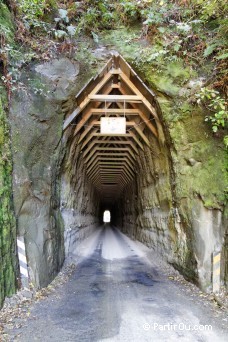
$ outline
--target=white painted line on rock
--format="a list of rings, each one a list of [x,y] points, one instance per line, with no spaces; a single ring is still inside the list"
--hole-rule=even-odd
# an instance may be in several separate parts
[[[25,247],[24,237],[22,236],[18,237],[17,236],[17,241],[18,255],[20,271],[20,275],[22,287],[27,288],[29,287],[29,278],[27,261]]]

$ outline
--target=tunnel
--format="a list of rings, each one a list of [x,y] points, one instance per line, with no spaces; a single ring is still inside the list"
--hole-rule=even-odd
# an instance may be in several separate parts
[[[208,156],[211,150],[205,131],[205,124],[201,114],[186,115],[176,121],[176,104],[181,107],[182,104],[159,93],[143,76],[118,53],[107,51],[106,58],[100,63],[101,71],[89,65],[63,58],[39,64],[22,77],[44,84],[48,91],[37,95],[28,83],[30,97],[25,97],[22,89],[12,100],[10,111],[13,151],[13,195],[18,239],[24,244],[29,278],[36,288],[47,286],[59,272],[66,261],[77,263],[77,251],[93,233],[98,231],[104,225],[103,216],[105,211],[110,211],[111,226],[133,239],[144,244],[177,269],[188,279],[205,289],[210,289],[212,285],[212,256],[216,251],[221,251],[221,280],[225,274],[225,226],[221,208],[206,207],[207,199],[214,196],[206,186],[211,182],[217,185],[210,170]],[[170,107],[175,102],[170,120]]]
[[[65,249],[66,257],[74,253],[78,243],[87,237],[98,227],[103,224],[103,215],[105,210],[109,210],[111,214],[111,225],[118,227],[121,231],[155,249],[164,255],[170,255],[177,232],[175,226],[177,212],[171,210],[175,205],[174,191],[172,187],[172,168],[169,147],[169,139],[164,132],[165,128],[162,121],[161,113],[154,94],[144,83],[124,59],[118,54],[114,54],[98,75],[90,80],[80,91],[76,96],[74,112],[68,114],[65,120],[63,128],[63,141],[65,148],[65,154],[61,168],[61,213],[65,223]]]

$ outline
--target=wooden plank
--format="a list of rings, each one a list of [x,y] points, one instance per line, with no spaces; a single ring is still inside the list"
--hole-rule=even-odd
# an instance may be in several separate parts
[[[124,159],[124,160],[128,161],[129,165],[134,169],[135,163],[134,161],[128,153],[123,153],[118,155],[120,156],[114,156],[118,153],[115,153],[115,155],[108,153],[103,154],[101,153],[96,153],[88,162],[86,165],[87,170],[93,163],[98,161],[99,160],[110,160],[112,161]]]
[[[113,167],[117,167],[118,165],[122,165],[128,169],[130,173],[134,176],[133,170],[131,170],[129,165],[128,165],[127,161],[112,162],[108,161],[99,161],[98,164],[102,166],[103,165],[108,165]]]
[[[125,82],[134,93],[139,96],[142,97],[142,101],[147,108],[152,114],[155,118],[155,119],[159,121],[159,119],[155,109],[150,103],[143,95],[138,89],[130,80],[124,73],[121,73],[120,75],[121,79]]]
[[[109,169],[105,167],[101,168],[103,167],[99,165],[95,165],[93,169],[89,172],[87,172],[87,174],[90,178],[94,177],[92,176],[98,172],[101,174],[101,171],[107,170],[105,172],[108,174],[111,169],[113,170],[113,174],[112,172],[113,175],[116,171],[121,170],[122,173],[123,167],[119,167],[115,169],[113,168],[109,168]]]
[[[150,143],[148,139],[143,132],[139,127],[137,124],[132,127],[137,131],[137,132],[146,144],[149,148],[150,147]]]
[[[155,127],[144,113],[138,108],[137,109],[138,113],[141,118],[143,121],[148,127],[155,136],[158,137],[158,133],[156,128]],[[124,95],[125,93],[125,92],[123,88],[120,88],[120,90]],[[133,102],[132,105],[134,107],[136,106]]]
[[[122,150],[122,148],[119,153],[117,152],[111,153],[111,154],[108,152],[103,152],[101,151],[96,153],[97,156],[102,156],[100,157],[104,156],[111,157],[109,156],[116,157],[127,157],[134,163],[133,159],[130,157],[127,151],[128,150],[123,150],[125,151],[121,152]]]
[[[83,157],[85,157],[94,146],[94,145],[98,144],[102,145],[103,144],[111,144],[126,145],[130,145],[134,151],[138,154],[138,151],[133,142],[129,141],[118,141],[118,142],[115,140],[109,140],[108,142],[106,141],[97,140],[93,140],[84,152]]]
[[[131,179],[132,181],[133,177],[129,175],[126,171],[127,170],[122,169],[118,170],[110,169],[109,172],[111,175],[114,174],[119,174],[123,176],[130,181]],[[100,174],[102,175],[106,175],[108,169],[102,170],[102,168]]]
[[[83,96],[83,93],[88,92],[86,93],[90,93],[97,84],[99,83],[100,79],[102,79],[106,73],[108,73],[113,67],[113,58],[111,57],[107,63],[100,71],[98,75],[93,76],[77,94],[76,97],[77,99]]]
[[[120,88],[120,85],[118,84],[114,84],[114,83],[110,86],[114,89],[116,89]]]
[[[111,157],[104,156],[104,157],[98,155],[97,154],[91,163],[86,165],[87,170],[89,171],[90,167],[100,161],[105,162],[116,163],[122,161],[126,161],[130,167],[134,170],[134,163],[133,161],[128,159],[128,157],[113,157],[115,158]]]
[[[88,123],[88,126],[83,133],[82,133],[78,142],[78,144],[86,137],[92,128],[95,128],[93,127],[97,125],[94,124],[98,121],[95,119],[93,120],[92,121]],[[97,133],[97,130],[96,131]]]
[[[91,181],[95,183],[98,182],[100,184],[101,184],[101,180],[104,179],[111,181],[112,180],[118,182],[118,184],[125,186],[125,180],[124,182],[122,178],[121,178],[117,175],[111,175],[108,177],[101,176],[98,172],[98,174],[95,174],[91,179]]]
[[[95,147],[91,152],[86,158],[84,161],[86,163],[90,160],[93,155],[98,151],[110,151],[110,155],[112,151],[118,151],[119,153],[124,152],[126,152],[130,154],[132,158],[136,160],[136,157],[132,151],[129,147]]]
[[[119,55],[119,66],[122,71],[126,74],[128,78],[132,79],[137,80],[137,84],[136,84],[133,82],[142,94],[146,93],[146,98],[148,99],[149,96],[150,100],[150,101],[154,100],[155,95],[153,91],[147,87],[147,86],[131,67],[126,60],[124,60],[122,56]],[[137,85],[138,83],[138,87]]]
[[[130,135],[142,150],[144,150],[144,148],[142,144],[135,135],[132,131],[129,133]]]
[[[105,175],[101,175],[99,176],[100,184],[102,184],[102,182],[117,182],[119,187],[121,185],[124,186],[126,181],[125,179],[120,177],[121,174],[122,176],[122,173],[114,173],[116,174]]]
[[[108,109],[108,107],[106,110],[102,109],[95,109],[97,110],[93,109],[89,109],[83,116],[83,117],[78,124],[74,132],[74,137],[90,118],[92,115],[101,114],[106,112],[107,113],[120,114],[118,113],[127,114],[121,108],[121,112],[112,109]],[[94,126],[100,126],[101,122],[95,119],[88,124],[88,126],[82,134],[79,139],[78,144],[80,143],[91,130]],[[134,121],[129,121],[131,122],[126,122],[126,125],[130,127],[133,126],[138,132],[145,142],[147,143],[146,141],[147,139],[143,133],[139,131],[139,129],[136,125]],[[125,111],[131,111],[127,113],[130,114],[136,115],[140,115],[135,110],[130,109]]]
[[[126,126],[131,127],[132,127],[136,124],[135,121],[126,121]],[[95,127],[99,126],[98,127],[101,125],[101,121],[95,120],[93,120],[93,126]]]
[[[112,68],[110,71],[111,74],[112,72],[112,75],[118,75],[122,73],[122,70],[119,68]]]
[[[132,180],[133,179],[129,179],[126,175],[126,174],[121,173],[117,173],[115,174],[119,176],[119,181],[122,179],[123,184],[126,184]]]
[[[95,133],[93,132],[90,134],[89,135],[83,144],[81,148],[82,149],[87,145],[94,136]]]
[[[126,121],[126,126],[128,127],[132,127],[134,129],[147,145],[149,147],[150,147],[150,143],[148,139],[140,128],[138,124],[134,121]],[[94,126],[98,126],[98,128],[101,124],[101,121],[95,120],[93,120],[92,123]],[[126,115],[127,117],[129,116],[127,115]]]
[[[105,141],[99,140],[94,140],[95,144],[111,144],[126,145],[130,145],[138,155],[138,151],[133,142],[128,140],[124,141],[126,140],[109,140]]]
[[[85,124],[90,118],[93,114],[91,111],[92,109],[90,108],[85,111],[84,111],[81,119],[78,123],[74,132],[74,136],[76,135]],[[107,89],[106,90],[105,94],[109,94],[111,92],[112,88],[111,87]],[[106,104],[107,109],[109,109],[109,108],[111,104],[111,103]],[[94,104],[98,107],[100,104],[101,103],[96,103],[98,104]],[[97,108],[92,108],[95,109]]]
[[[88,147],[87,150],[88,150],[89,147],[89,149],[95,145],[95,141],[96,140],[92,141]],[[106,144],[106,142],[104,141],[106,141],[104,137],[102,137],[100,141],[99,139],[99,142],[102,143],[102,142]]]
[[[99,185],[101,192],[102,190],[102,196],[105,193],[106,196],[110,196],[110,197],[114,195],[118,197],[119,197],[119,196],[123,190],[125,188],[126,184],[121,185],[123,184],[118,183],[118,186],[112,187],[110,187],[106,185],[106,186],[101,184],[100,187]]]
[[[63,126],[63,130],[65,130],[71,123],[80,112],[87,106],[90,101],[89,97],[86,97],[80,104],[73,112],[65,121]],[[104,77],[92,91],[90,94],[92,95],[97,93],[105,84],[112,76],[112,75],[109,71]]]
[[[88,99],[90,99],[92,101],[97,101],[102,102],[106,101],[111,102],[122,102],[127,101],[125,102],[141,103],[142,101],[142,96],[134,95],[113,95],[95,94],[97,95],[90,94],[89,96],[88,94]]]
[[[132,179],[134,178],[134,174],[133,174],[128,170],[130,169],[125,167],[127,166],[124,167],[118,170],[122,170],[121,174],[122,173],[125,174],[127,178]],[[106,174],[108,169],[109,173],[112,173],[114,171],[114,172],[118,169],[110,168],[111,169],[103,168],[101,165],[101,175],[102,173],[102,172],[106,172]],[[112,170],[113,170],[113,171],[109,171]]]
[[[134,175],[132,171],[125,165],[123,167],[117,166],[112,165],[111,167],[109,164],[109,168],[106,167],[108,166],[107,164],[105,168],[104,166],[106,165],[99,165],[101,171],[105,171],[106,173],[107,169],[108,171],[112,170],[114,170],[112,171],[121,170],[126,174],[132,179],[134,178]]]
[[[81,148],[84,149],[84,148],[89,142],[93,137],[130,137],[135,138],[132,136],[132,132],[130,135],[130,133],[122,134],[104,134],[93,132],[88,136],[88,137],[83,144]],[[108,144],[109,140],[108,140],[104,140],[107,141]]]
[[[121,178],[124,183],[126,187],[126,183],[127,184],[133,180],[131,179],[125,178],[127,177],[123,174],[122,173],[119,177],[120,181],[121,180]]]
[[[101,133],[94,133],[93,135],[97,137],[127,137],[125,138],[130,137],[132,137],[131,133],[125,133],[121,134],[117,133],[118,134],[109,133],[105,134]]]
[[[126,174],[126,177],[130,179],[134,178],[134,174],[130,173],[126,167],[127,166],[119,166],[115,168],[114,167],[110,167],[107,165],[96,165],[94,169],[89,172],[91,173],[87,173],[88,177],[92,180],[97,175],[108,177],[113,177],[117,174],[122,173]]]
[[[98,159],[94,160],[94,161],[87,169],[87,171],[88,175],[92,169],[94,169],[95,166],[99,164],[100,166],[100,163],[109,163],[109,164],[112,162],[108,162],[102,161]]]
[[[134,115],[138,115],[138,109],[132,109],[126,108],[125,110],[121,108],[91,108],[93,114],[105,114],[103,113],[112,114],[124,114],[124,113],[129,115],[134,114]]]

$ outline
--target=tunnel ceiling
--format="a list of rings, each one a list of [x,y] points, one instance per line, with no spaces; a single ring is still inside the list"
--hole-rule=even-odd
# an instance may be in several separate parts
[[[91,79],[81,91],[77,94],[76,99],[77,108],[66,118],[63,126],[64,131],[71,126],[75,127],[73,131],[73,135],[78,137],[77,143],[81,145],[81,150],[83,159],[86,166],[86,171],[89,178],[95,187],[100,193],[103,202],[108,203],[115,201],[121,194],[126,185],[132,181],[137,171],[137,156],[140,149],[143,150],[146,144],[150,148],[150,143],[148,139],[148,134],[152,134],[158,139],[158,134],[159,120],[157,115],[154,94],[147,87],[122,57],[118,54],[114,54],[101,71],[96,77]],[[109,131],[104,133],[101,127],[101,122],[105,116],[112,123],[109,129],[114,129],[113,133]],[[119,119],[114,118],[122,118],[122,124],[126,127],[126,131],[122,133],[116,132],[115,125]]]

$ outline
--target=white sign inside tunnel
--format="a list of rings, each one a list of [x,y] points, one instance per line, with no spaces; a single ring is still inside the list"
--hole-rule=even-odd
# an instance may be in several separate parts
[[[124,117],[101,117],[100,126],[100,130],[101,134],[126,134],[126,118]]]

